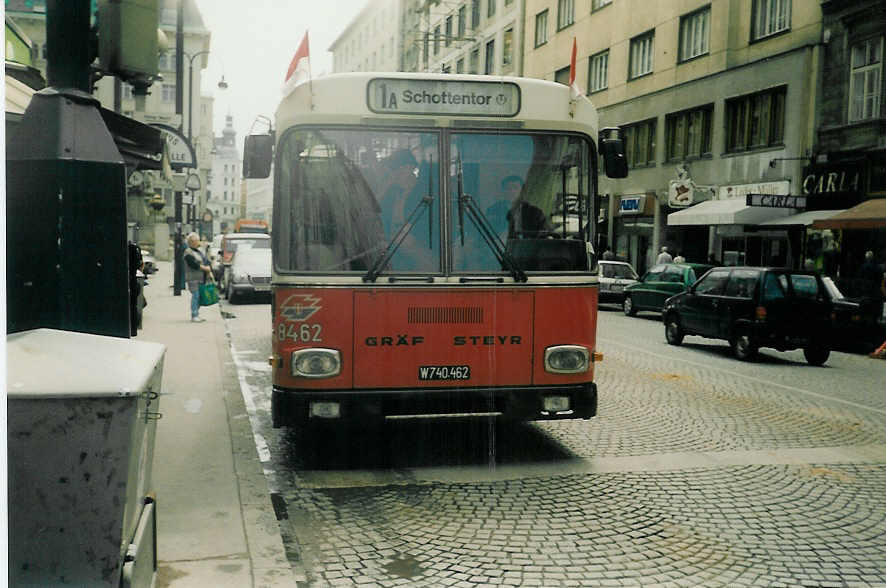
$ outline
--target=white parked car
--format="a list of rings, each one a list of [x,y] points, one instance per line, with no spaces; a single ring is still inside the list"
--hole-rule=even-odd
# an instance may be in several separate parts
[[[624,298],[624,288],[628,285],[632,284],[638,281],[638,276],[631,264],[626,262],[607,260],[600,260],[598,264],[599,294],[598,299],[599,303],[612,302],[621,304]]]
[[[240,246],[234,255],[232,263],[226,274],[228,281],[224,290],[227,297],[232,304],[242,297],[260,295],[269,297],[272,268],[271,249],[263,248],[249,248]]]

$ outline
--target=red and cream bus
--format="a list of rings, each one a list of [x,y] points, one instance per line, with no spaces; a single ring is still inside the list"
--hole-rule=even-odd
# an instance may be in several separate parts
[[[247,137],[244,170],[246,178],[274,174],[272,414],[274,426],[298,426],[317,422],[475,416],[522,420],[589,418],[596,414],[595,362],[603,358],[596,345],[597,298],[596,257],[593,247],[599,204],[597,193],[598,147],[609,176],[625,177],[624,144],[618,129],[598,131],[596,110],[585,97],[571,97],[569,87],[543,80],[459,75],[357,73],[332,75],[299,85],[280,102],[273,133]]]

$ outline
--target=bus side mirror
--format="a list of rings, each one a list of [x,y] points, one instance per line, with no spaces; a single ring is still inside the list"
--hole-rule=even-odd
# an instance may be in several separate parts
[[[601,152],[603,156],[606,175],[611,178],[624,178],[628,176],[628,170],[625,152],[624,133],[619,127],[610,127],[601,130],[599,140]]]
[[[264,134],[262,135],[250,135],[245,138],[244,147],[243,174],[243,178],[269,178],[273,156],[273,152],[274,134]]]

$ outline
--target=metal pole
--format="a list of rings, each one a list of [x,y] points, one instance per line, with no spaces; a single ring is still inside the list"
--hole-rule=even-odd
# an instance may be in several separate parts
[[[193,95],[193,60],[199,53],[189,58],[189,82],[188,89],[189,87],[188,110],[188,143],[192,145],[192,121],[193,107],[192,103]]]
[[[46,12],[47,74],[47,82],[49,86],[64,88],[73,88],[91,94],[90,75],[90,40],[89,33],[90,23],[89,0],[49,0]]]
[[[173,266],[174,270],[173,283],[173,290],[174,296],[181,296],[183,278],[182,255],[183,251],[182,242],[182,194],[179,190],[174,193],[175,200],[174,205],[175,222],[174,255]],[[177,5],[176,38],[176,113],[181,116],[183,112],[183,94],[182,90],[184,57],[183,50],[184,39],[183,28],[183,6],[184,0],[178,0]],[[178,128],[182,130],[182,123]]]

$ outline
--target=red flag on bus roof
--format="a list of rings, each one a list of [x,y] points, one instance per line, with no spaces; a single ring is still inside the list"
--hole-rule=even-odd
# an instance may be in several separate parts
[[[569,84],[571,91],[572,99],[575,99],[582,94],[576,83],[576,66],[577,44],[575,36],[573,40],[573,45],[571,53],[569,79]]]
[[[309,44],[307,30],[289,66],[284,82],[285,83],[289,82],[294,75],[293,83],[297,84],[310,79]]]

